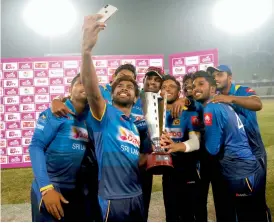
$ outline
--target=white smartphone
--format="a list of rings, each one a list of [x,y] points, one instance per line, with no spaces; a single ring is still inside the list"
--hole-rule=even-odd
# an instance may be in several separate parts
[[[103,16],[104,17],[100,19],[99,22],[105,22],[118,10],[117,8],[113,6],[108,4],[108,5],[105,6],[100,10],[99,11],[97,14],[102,14]]]

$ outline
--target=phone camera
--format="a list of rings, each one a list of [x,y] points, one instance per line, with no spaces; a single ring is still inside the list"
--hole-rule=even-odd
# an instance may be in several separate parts
[[[107,5],[103,8],[106,8],[110,5]]]
[[[105,11],[105,13],[108,13],[108,11]]]

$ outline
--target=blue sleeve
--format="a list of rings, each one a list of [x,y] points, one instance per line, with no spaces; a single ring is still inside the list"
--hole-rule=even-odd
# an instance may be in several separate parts
[[[209,103],[204,110],[204,115],[205,135],[205,145],[208,152],[212,155],[216,155],[220,150],[220,148],[224,142],[223,134],[224,126],[225,128],[227,122],[226,115],[224,111],[220,106],[222,105],[220,104],[215,104]]]
[[[104,86],[100,85],[99,84],[99,88],[102,95],[104,94],[105,88]]]
[[[105,100],[107,103],[111,105],[112,103],[111,92],[109,92],[109,90],[105,87],[101,85],[99,85],[100,91],[102,96]]]
[[[112,108],[112,105],[110,105],[107,103],[106,102],[103,114],[101,118],[102,119],[99,119],[92,114],[92,109],[90,112],[90,117],[89,122],[92,127],[92,130],[95,132],[102,132],[107,126],[108,122],[110,118],[111,112],[112,110],[112,114],[114,112]]]
[[[200,132],[201,122],[199,119],[198,113],[196,112],[189,112],[188,124],[187,129],[188,127],[188,132],[194,132],[192,131],[199,132]]]
[[[245,96],[249,97],[247,96],[252,96],[256,95],[256,93],[253,89],[248,87],[240,86],[236,92],[236,95],[234,96]]]
[[[256,96],[256,92],[252,89],[248,87],[240,86],[236,92],[235,96],[246,97],[252,96]],[[256,112],[254,111],[249,110],[244,108],[243,107],[236,104],[231,104],[232,107],[238,115],[240,115],[246,118],[248,118],[251,113],[253,113],[253,115],[256,115]]]
[[[37,121],[36,127],[32,139],[31,143],[29,147],[29,151],[34,175],[40,189],[50,184],[51,184],[50,180],[48,176],[45,156],[45,152],[47,148],[55,137],[62,123],[63,118],[56,118],[52,113],[50,109],[48,109],[41,113]]]

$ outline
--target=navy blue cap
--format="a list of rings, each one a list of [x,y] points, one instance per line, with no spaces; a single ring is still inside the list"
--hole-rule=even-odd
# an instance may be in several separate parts
[[[230,68],[226,65],[220,65],[216,67],[208,67],[206,71],[211,73],[211,75],[214,71],[225,72],[226,72],[230,75],[232,75],[232,72]]]

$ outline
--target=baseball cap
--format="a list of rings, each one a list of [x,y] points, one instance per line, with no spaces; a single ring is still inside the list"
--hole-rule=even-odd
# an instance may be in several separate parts
[[[157,75],[162,79],[164,75],[164,72],[162,68],[158,67],[150,67],[147,69],[147,73],[146,71],[145,76],[152,75]]]
[[[214,71],[225,72],[226,72],[230,75],[232,75],[232,72],[230,68],[226,65],[220,65],[216,67],[208,67],[206,71],[211,73],[211,75]]]

